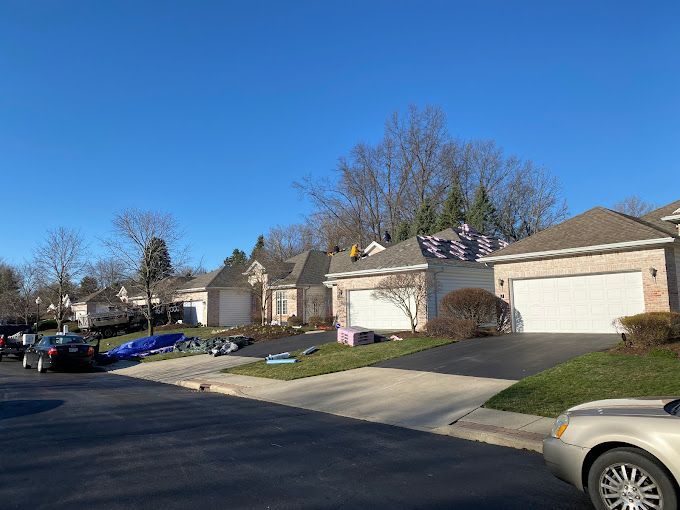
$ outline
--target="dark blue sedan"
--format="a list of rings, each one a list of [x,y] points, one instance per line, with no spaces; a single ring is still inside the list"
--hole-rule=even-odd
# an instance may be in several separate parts
[[[26,370],[36,365],[38,372],[43,373],[49,369],[64,368],[76,368],[89,369],[93,368],[95,351],[94,347],[87,343],[83,337],[76,335],[54,335],[43,337],[40,341],[26,349],[23,359],[23,366]]]

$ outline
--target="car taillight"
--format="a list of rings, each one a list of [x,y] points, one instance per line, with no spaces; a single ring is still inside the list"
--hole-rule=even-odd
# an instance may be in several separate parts
[[[93,356],[94,354],[94,347],[90,346],[89,348],[88,346],[87,355],[89,356]]]
[[[58,350],[54,347],[51,347],[47,352],[48,355],[50,356],[54,356],[58,354]]]
[[[0,347],[4,346],[5,344],[5,342],[4,335],[0,335]]]

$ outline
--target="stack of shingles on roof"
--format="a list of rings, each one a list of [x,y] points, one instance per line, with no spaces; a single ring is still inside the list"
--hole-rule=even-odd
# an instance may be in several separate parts
[[[505,241],[479,233],[469,225],[465,224],[453,229],[457,235],[458,239],[445,239],[436,235],[428,236],[418,236],[424,255],[442,259],[455,259],[467,261],[475,261],[484,256],[509,244]]]

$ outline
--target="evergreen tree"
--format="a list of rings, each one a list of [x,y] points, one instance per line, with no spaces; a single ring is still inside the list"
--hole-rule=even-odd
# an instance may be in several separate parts
[[[231,267],[234,267],[240,265],[245,265],[247,261],[246,255],[244,251],[237,248],[236,247],[233,251],[231,256],[227,257],[224,261],[224,265]]]
[[[412,235],[430,235],[436,231],[437,225],[437,220],[435,211],[429,198],[426,198],[423,202],[420,209],[417,213],[412,228]]]
[[[480,184],[475,193],[474,201],[470,209],[466,215],[466,222],[481,233],[492,233],[495,229],[495,210],[485,187]]]
[[[81,279],[78,291],[78,296],[82,298],[87,296],[97,291],[99,287],[97,281],[94,277],[90,276],[85,276]]]
[[[449,193],[444,202],[442,211],[438,218],[437,227],[438,231],[457,226],[465,221],[465,200],[459,180],[456,178],[452,183]]]
[[[149,258],[147,259],[151,261],[149,269],[151,281],[157,282],[173,274],[174,272],[166,242],[162,238],[153,237],[146,247]]]
[[[408,221],[401,221],[398,225],[394,238],[397,243],[405,240],[409,238],[411,230],[411,226]]]
[[[254,260],[258,258],[264,252],[265,246],[265,240],[264,235],[260,234],[257,239],[255,244],[251,252],[250,260]]]

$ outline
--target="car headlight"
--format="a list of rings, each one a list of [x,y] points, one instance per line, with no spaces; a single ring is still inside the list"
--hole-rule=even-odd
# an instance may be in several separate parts
[[[567,428],[569,424],[569,417],[565,414],[561,414],[556,420],[551,431],[551,436],[559,439],[563,435]]]

